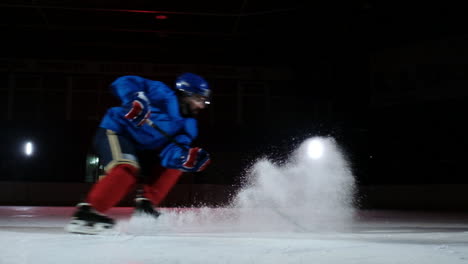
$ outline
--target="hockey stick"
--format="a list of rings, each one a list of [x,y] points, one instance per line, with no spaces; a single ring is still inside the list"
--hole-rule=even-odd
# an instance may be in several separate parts
[[[309,230],[303,226],[296,221],[273,206],[266,207],[274,212],[282,218],[288,222],[292,224],[301,231],[303,232],[307,232]],[[172,135],[170,135],[152,121],[148,119],[147,118],[146,123],[158,131],[162,134],[173,143],[179,147],[185,150],[188,150],[188,148],[177,141],[175,139]]]
[[[270,207],[266,207],[271,210],[284,219],[288,222],[292,224],[301,231],[306,232],[304,231],[308,231],[307,228],[306,228],[287,215],[282,212],[278,210],[278,208],[272,206]],[[169,134],[151,121],[152,120],[146,119],[146,123],[155,129],[176,145],[185,150],[188,150],[188,148],[175,140],[173,136]]]
[[[189,151],[189,148],[179,142],[171,135],[154,123],[150,120],[148,118],[145,122],[150,126],[166,137],[169,141],[184,150]],[[179,175],[176,179],[173,177],[170,178],[175,179],[172,183],[169,183],[169,185],[168,189],[165,189],[169,192],[172,189],[174,185],[178,180]],[[142,186],[139,186],[137,190],[137,197],[140,196],[142,197],[143,191]],[[164,200],[167,195],[167,192],[161,199],[161,201]],[[158,179],[157,185],[162,179],[161,175]],[[164,184],[165,187],[167,187],[167,184]]]
[[[171,135],[169,134],[154,123],[150,120],[148,119],[147,118],[146,123],[155,129],[163,135],[173,143],[184,150],[188,150],[190,149],[186,146],[175,140],[175,138]]]
[[[290,217],[286,214],[280,211],[278,208],[272,206],[266,208],[270,209],[278,215],[288,222],[292,224],[301,231],[303,232],[307,232],[309,231],[307,228],[300,224],[296,221]]]

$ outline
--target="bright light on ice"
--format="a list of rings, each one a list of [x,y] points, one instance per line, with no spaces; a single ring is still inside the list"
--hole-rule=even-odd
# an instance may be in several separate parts
[[[307,148],[307,153],[310,158],[314,159],[318,159],[322,157],[324,151],[324,147],[322,141],[319,139],[317,138],[310,141]]]
[[[31,156],[33,153],[33,144],[31,142],[27,142],[24,147],[24,152],[27,156]]]

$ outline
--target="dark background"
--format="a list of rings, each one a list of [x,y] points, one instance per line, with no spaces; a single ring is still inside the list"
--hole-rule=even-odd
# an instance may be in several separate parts
[[[226,1],[46,1],[2,1],[0,20],[2,47],[0,51],[0,110],[1,181],[82,182],[86,180],[86,158],[90,151],[91,138],[106,108],[119,103],[108,92],[107,86],[116,76],[135,74],[172,84],[175,77],[186,70],[199,73],[209,80],[214,92],[211,108],[201,117],[198,143],[213,154],[214,164],[205,172],[190,179],[196,183],[238,184],[243,170],[256,158],[266,156],[279,160],[305,138],[315,135],[333,136],[343,148],[351,163],[359,185],[455,184],[468,183],[465,171],[467,139],[466,113],[467,108],[468,54],[467,16],[463,7],[450,4],[411,4],[395,1],[316,1],[312,4],[301,1],[232,0]],[[19,150],[24,140],[34,140],[38,154],[26,159]],[[168,19],[155,19],[159,15],[165,15]]]

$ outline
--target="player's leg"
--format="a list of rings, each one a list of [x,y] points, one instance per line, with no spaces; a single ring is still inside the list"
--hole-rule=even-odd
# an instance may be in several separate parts
[[[152,177],[152,181],[150,181],[146,184],[143,185],[143,196],[151,201],[154,205],[159,206],[163,201],[178,181],[183,172],[179,170],[166,168],[159,166],[154,166],[153,171]]]
[[[93,186],[86,199],[97,211],[104,212],[114,206],[135,186],[139,167],[134,146],[131,141],[121,136],[110,130],[100,129],[95,140],[95,147],[104,167],[106,174]]]
[[[66,229],[71,232],[84,233],[97,233],[105,229],[111,228],[114,224],[113,220],[102,213],[106,211],[117,204],[135,185],[139,167],[133,144],[127,139],[109,130],[99,128],[95,138],[95,148],[102,162],[105,166],[105,174],[98,182],[94,184],[87,196],[85,203],[81,203],[77,205],[77,210],[73,216],[72,220]]]
[[[165,168],[159,165],[154,165],[150,174],[146,176],[143,182],[143,188],[142,192],[140,196],[136,198],[136,213],[143,213],[152,215],[156,217],[160,215],[154,208],[154,206],[159,206],[163,201],[178,181],[183,172],[179,170]]]

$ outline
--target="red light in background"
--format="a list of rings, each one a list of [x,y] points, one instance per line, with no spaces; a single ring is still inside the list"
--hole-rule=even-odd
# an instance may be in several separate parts
[[[168,18],[166,15],[156,15],[155,18],[159,20],[164,20]]]

